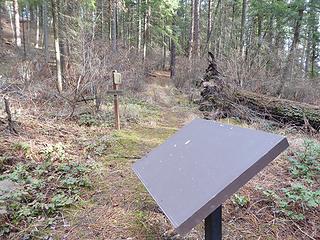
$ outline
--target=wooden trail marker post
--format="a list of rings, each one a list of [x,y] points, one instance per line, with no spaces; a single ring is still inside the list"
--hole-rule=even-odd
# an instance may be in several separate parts
[[[119,90],[119,86],[122,82],[122,75],[115,70],[114,72],[113,70],[113,91],[108,91],[108,93],[114,94],[114,104],[115,122],[115,128],[116,130],[120,130],[121,126],[120,125],[120,114],[119,99],[118,95],[122,93],[123,92]]]
[[[285,137],[260,131],[222,124],[207,120],[197,119],[184,127],[165,142],[133,165],[133,170],[173,225],[177,232],[183,235],[187,233],[205,218],[205,240],[222,240],[222,204],[233,194],[259,172],[290,145]]]

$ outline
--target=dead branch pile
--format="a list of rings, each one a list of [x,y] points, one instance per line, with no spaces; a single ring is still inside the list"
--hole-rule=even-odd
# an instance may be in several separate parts
[[[296,126],[303,126],[320,131],[320,106],[313,105],[282,99],[259,94],[237,88],[226,82],[218,70],[217,65],[212,54],[209,52],[209,66],[207,69],[202,85],[200,105],[200,110],[205,112],[207,116],[211,116],[212,118],[227,117],[234,117],[247,120],[258,118],[275,121],[281,124],[292,124]]]

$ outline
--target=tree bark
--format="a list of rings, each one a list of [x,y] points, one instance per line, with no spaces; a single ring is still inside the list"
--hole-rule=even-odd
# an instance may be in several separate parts
[[[112,0],[111,5],[111,38],[112,51],[115,52],[117,51],[117,13],[116,15],[117,7],[115,1],[116,0]]]
[[[298,44],[300,35],[300,31],[304,13],[304,9],[305,7],[303,4],[298,10],[298,17],[296,20],[294,29],[294,33],[291,46],[288,55],[286,64],[283,70],[283,72],[280,83],[276,92],[277,95],[281,95],[284,89],[285,83],[291,79],[292,75],[293,67],[294,63],[296,48]]]
[[[317,51],[317,42],[314,40],[313,39],[312,48],[311,64],[311,75],[310,73],[311,78],[314,78],[316,75],[315,67],[317,58],[318,58]]]
[[[311,0],[309,4],[310,8],[310,11],[309,20],[311,40],[310,41],[311,55],[310,60],[311,64],[310,77],[313,78],[316,76],[315,67],[318,56],[318,46],[320,42],[320,37],[318,32],[319,24],[319,19],[317,16],[316,5],[318,0]]]
[[[13,39],[15,39],[15,31],[14,22],[11,9],[8,5],[9,10],[8,8],[8,10],[10,22],[11,29],[13,34]]]
[[[162,51],[163,55],[162,64],[162,68],[164,71],[166,67],[167,57],[167,50],[166,37],[164,33],[161,35],[163,35],[162,38],[163,39],[162,42],[163,47],[162,45],[163,51],[162,49],[163,53]]]
[[[97,0],[96,3],[96,13],[97,17],[96,30],[96,35],[98,39],[103,39],[104,35],[104,9],[104,1],[102,0]]]
[[[309,70],[310,56],[312,41],[312,34],[309,28],[307,35],[307,39],[306,40],[307,42],[305,51],[305,55],[304,70],[305,77],[307,78],[309,74]]]
[[[170,69],[170,77],[173,78],[176,76],[176,36],[177,38],[176,29],[176,18],[174,15],[172,25],[173,34],[173,37],[171,39],[171,48]]]
[[[24,58],[26,58],[27,54],[26,49],[26,36],[25,25],[25,21],[23,18],[22,25],[22,31],[23,45]]]
[[[60,46],[59,39],[59,25],[58,12],[58,8],[59,0],[51,0],[52,6],[53,25],[54,41],[55,52],[56,64],[57,82],[57,86],[59,93],[62,93],[63,89],[62,77],[61,60]]]
[[[30,33],[31,29],[30,25],[31,19],[31,15],[32,9],[31,9],[29,4],[27,0],[25,4],[25,10],[26,14],[25,18],[23,15],[24,20],[24,24],[27,25],[23,27],[27,28],[25,30],[25,42],[27,43],[25,43],[27,51],[27,53],[29,48],[30,42]]]
[[[38,5],[37,4],[36,11],[36,39],[35,48],[39,48],[40,32],[40,10]]]
[[[205,112],[207,116],[210,116],[214,118],[225,117],[234,117],[246,120],[251,120],[256,118],[260,118],[275,121],[280,124],[292,124],[298,126],[307,126],[318,131],[320,130],[320,106],[316,106],[298,102],[261,95],[251,92],[238,89],[225,82],[218,70],[212,54],[210,54],[210,62],[203,81],[202,86],[200,105],[200,110]]]
[[[146,59],[148,47],[148,43],[150,40],[150,26],[151,10],[151,6],[149,1],[147,0],[145,0],[145,5],[144,22],[144,32],[143,49],[143,61],[147,60]]]
[[[147,13],[146,7],[148,2],[149,1],[145,0],[145,4],[144,19],[143,26],[144,24],[143,39],[143,61],[144,63],[146,59],[147,49],[147,30],[148,26]]]
[[[195,4],[194,2],[194,56],[196,57],[200,57],[200,21],[200,1],[198,0],[194,0]]]
[[[244,55],[245,38],[246,26],[247,10],[247,0],[243,0],[242,5],[242,11],[241,24],[240,41],[240,52],[243,57]]]
[[[191,19],[190,26],[189,41],[188,58],[190,59],[192,58],[194,43],[194,29],[195,25],[194,18],[195,12],[194,14],[195,10],[195,0],[191,0]]]
[[[43,41],[45,56],[45,60],[47,64],[49,61],[49,56],[48,39],[48,9],[47,0],[43,0],[42,11],[43,23]]]
[[[16,45],[17,47],[21,47],[22,42],[21,41],[20,24],[20,20],[19,7],[18,0],[13,0],[13,4],[14,18],[14,26],[15,32],[14,30],[15,35],[15,39]]]
[[[2,3],[0,0],[0,38],[1,40],[2,32],[2,28],[3,30],[2,24],[3,26],[2,21],[2,14],[3,10]]]
[[[213,53],[217,56],[217,46],[216,41],[218,36],[217,35],[218,31],[219,33],[219,29],[217,29],[217,21],[216,17],[220,8],[221,4],[221,0],[218,0],[215,7],[214,13],[214,17],[213,22],[211,28],[212,29],[210,35],[210,37],[212,42],[213,50],[212,48]],[[215,33],[213,36],[213,32]]]
[[[212,6],[211,7],[212,3],[212,0],[208,0],[208,9],[207,24],[207,41],[208,49],[212,48],[211,47],[210,40],[211,31],[212,27],[212,8],[211,10]]]
[[[222,34],[224,24],[222,20],[223,14],[224,5],[224,1],[221,1],[219,5],[220,6],[216,5],[220,8],[216,9],[219,11],[218,23],[220,24],[217,27],[217,34],[216,38],[217,40],[215,47],[215,52],[216,56],[220,57],[221,56],[222,48],[222,40],[223,32]]]
[[[141,51],[142,34],[142,29],[141,12],[141,0],[138,0],[137,4],[138,24],[138,34],[137,43],[138,53],[142,52]]]

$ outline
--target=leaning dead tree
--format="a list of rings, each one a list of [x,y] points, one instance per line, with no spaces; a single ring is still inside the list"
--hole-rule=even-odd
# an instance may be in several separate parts
[[[200,110],[205,112],[208,117],[216,118],[223,117],[236,117],[241,119],[250,120],[257,118],[261,118],[274,121],[281,124],[292,124],[298,126],[305,126],[318,131],[320,130],[320,106],[316,106],[308,104],[262,95],[237,88],[226,82],[218,70],[217,65],[212,54],[209,52],[209,65],[202,83],[202,87],[200,105]]]

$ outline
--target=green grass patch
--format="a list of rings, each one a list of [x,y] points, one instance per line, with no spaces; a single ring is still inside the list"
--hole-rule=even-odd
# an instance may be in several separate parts
[[[177,130],[174,128],[167,128],[163,127],[153,128],[142,128],[141,126],[137,126],[130,129],[117,131],[112,134],[109,149],[106,154],[108,160],[119,159],[131,159],[140,158],[144,153],[157,146],[164,142],[167,138],[173,134]]]
[[[120,110],[122,121],[124,121],[130,123],[142,123],[148,121],[155,121],[160,120],[161,114],[160,108],[158,106],[154,105],[151,104],[144,100],[138,98],[126,96],[122,96],[124,97],[120,97]],[[104,106],[103,107],[105,113],[113,113],[113,98],[108,97],[106,101]]]
[[[131,230],[136,234],[140,236],[144,239],[149,240],[153,240],[158,238],[159,237],[158,234],[159,230],[154,226],[151,225],[150,222],[149,212],[148,211],[144,211],[138,210],[134,212],[134,221],[131,228],[133,228]]]

